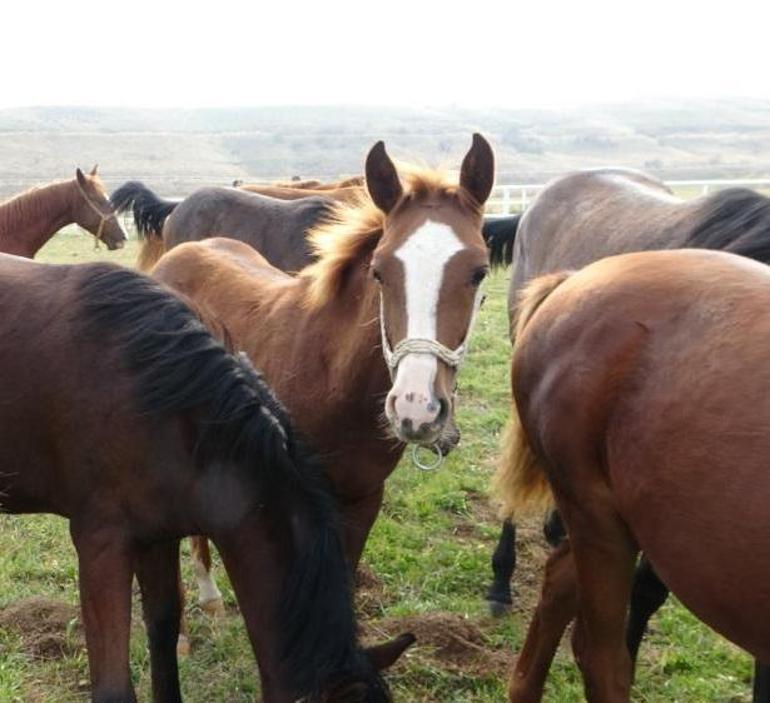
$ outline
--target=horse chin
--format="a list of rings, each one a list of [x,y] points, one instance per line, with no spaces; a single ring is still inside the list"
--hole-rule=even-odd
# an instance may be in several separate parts
[[[435,453],[441,452],[442,456],[448,455],[451,451],[455,449],[459,443],[461,438],[461,434],[456,424],[453,416],[450,416],[447,421],[439,437],[429,448]]]
[[[125,240],[120,240],[118,241],[107,241],[107,246],[108,250],[113,251],[118,250],[124,248],[125,244]]]

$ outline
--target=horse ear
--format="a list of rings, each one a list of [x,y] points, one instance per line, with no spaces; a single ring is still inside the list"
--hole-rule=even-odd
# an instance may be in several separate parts
[[[97,174],[98,167],[98,163],[95,163],[93,167],[90,172],[90,176],[96,176]]]
[[[386,214],[390,212],[404,193],[395,167],[387,153],[383,141],[378,141],[372,148],[367,157],[365,171],[367,189],[373,201],[381,211]]]
[[[81,187],[85,188],[87,185],[87,181],[86,177],[83,173],[80,168],[76,168],[76,178]]]
[[[487,140],[480,133],[474,133],[471,147],[462,162],[460,180],[460,184],[476,201],[479,205],[483,205],[489,196],[494,184],[494,154]]]
[[[405,650],[415,643],[417,638],[411,633],[404,633],[384,643],[369,647],[365,649],[365,654],[378,672],[388,668],[398,660]]]

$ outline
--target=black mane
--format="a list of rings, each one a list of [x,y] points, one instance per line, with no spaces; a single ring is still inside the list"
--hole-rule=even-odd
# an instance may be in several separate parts
[[[482,229],[482,235],[489,251],[490,265],[494,268],[504,268],[512,263],[514,242],[521,214],[511,216],[499,216],[485,218]]]
[[[750,189],[744,188],[731,188],[716,193],[704,200],[696,221],[682,247],[717,249],[745,256],[767,264],[770,263],[770,199]]]
[[[207,459],[224,459],[253,472],[266,503],[273,497],[289,497],[306,524],[294,530],[295,556],[283,587],[280,620],[286,677],[298,696],[318,693],[329,679],[344,674],[366,680],[367,690],[361,700],[377,702],[390,700],[386,687],[357,646],[357,629],[353,612],[350,580],[336,518],[336,508],[319,466],[310,459],[292,430],[288,414],[243,354],[231,354],[217,341],[189,307],[150,278],[111,264],[92,264],[80,285],[79,291],[84,333],[104,344],[105,339],[113,340],[121,348],[128,370],[136,376],[138,404],[146,413],[162,415],[195,411],[198,427],[198,456]]]

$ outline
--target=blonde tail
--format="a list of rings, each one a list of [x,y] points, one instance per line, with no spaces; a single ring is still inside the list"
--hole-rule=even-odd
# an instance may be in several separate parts
[[[501,518],[513,519],[515,515],[536,509],[543,510],[553,505],[553,497],[542,462],[533,449],[522,426],[515,400],[511,407],[511,414],[501,441],[501,452],[492,486],[501,503]],[[517,309],[514,340],[520,337],[526,326],[539,307],[552,292],[570,276],[572,272],[561,272],[534,279],[520,294]]]
[[[164,242],[162,238],[154,233],[149,233],[143,240],[142,245],[137,260],[137,267],[139,271],[148,272],[165,252]]]

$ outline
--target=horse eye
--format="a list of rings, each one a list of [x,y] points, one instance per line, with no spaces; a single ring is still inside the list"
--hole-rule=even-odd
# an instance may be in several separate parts
[[[481,268],[476,270],[473,274],[471,278],[471,283],[474,287],[478,287],[487,275],[487,268]]]

